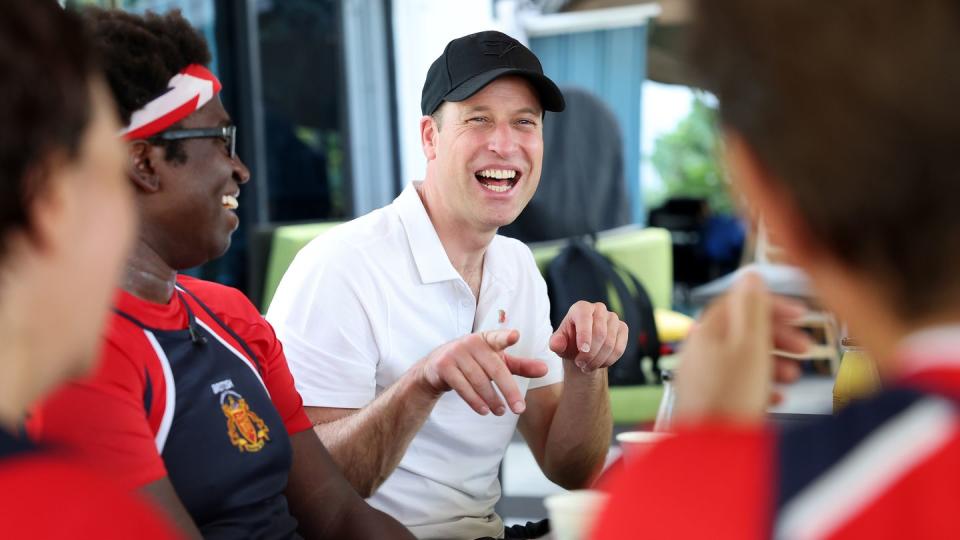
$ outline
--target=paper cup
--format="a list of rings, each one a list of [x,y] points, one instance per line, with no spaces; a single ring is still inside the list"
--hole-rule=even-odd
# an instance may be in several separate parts
[[[625,462],[629,464],[634,462],[654,445],[661,441],[673,436],[673,434],[664,432],[638,431],[621,432],[616,435],[616,439],[622,450]]]
[[[585,540],[590,532],[595,520],[602,509],[608,497],[606,493],[595,490],[574,490],[549,496],[543,501],[548,513],[553,537],[557,540]]]

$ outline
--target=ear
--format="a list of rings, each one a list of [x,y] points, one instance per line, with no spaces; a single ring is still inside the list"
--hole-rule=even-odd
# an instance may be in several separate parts
[[[760,161],[745,139],[737,133],[727,129],[724,133],[724,156],[733,186],[746,200],[747,204],[745,209],[755,230],[759,223],[763,224],[766,235],[771,243],[783,249],[787,263],[796,265],[801,261],[812,262],[819,251],[807,224],[797,208],[792,196]]]
[[[435,159],[437,155],[437,139],[439,130],[432,116],[423,116],[420,121],[420,126],[421,142],[424,154],[428,161]]]
[[[134,140],[128,146],[128,176],[137,188],[149,193],[157,192],[160,188],[160,178],[155,166],[156,160],[160,158],[158,151],[161,150],[144,140]]]

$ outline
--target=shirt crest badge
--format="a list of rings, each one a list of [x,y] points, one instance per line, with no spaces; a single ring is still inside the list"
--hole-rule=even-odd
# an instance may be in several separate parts
[[[234,391],[226,391],[220,394],[220,400],[221,408],[227,420],[227,432],[231,442],[235,446],[242,452],[257,452],[262,449],[265,444],[269,440],[269,429],[264,422],[254,411],[250,410],[249,405],[243,397]]]

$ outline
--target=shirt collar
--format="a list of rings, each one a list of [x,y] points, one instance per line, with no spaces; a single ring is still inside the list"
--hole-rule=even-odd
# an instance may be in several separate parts
[[[401,221],[416,266],[422,282],[426,284],[462,279],[450,261],[417,190],[421,182],[417,181],[409,184],[394,201],[393,205]],[[498,246],[504,240],[496,235],[485,253],[483,281],[497,281],[509,290],[515,290],[517,274]]]
[[[427,284],[458,279],[460,276],[449,260],[437,233],[428,215],[416,188],[419,182],[411,182],[393,202],[403,226],[412,255],[423,283]]]

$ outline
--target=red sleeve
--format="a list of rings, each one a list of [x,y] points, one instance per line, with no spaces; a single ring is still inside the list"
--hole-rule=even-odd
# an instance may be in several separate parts
[[[207,289],[202,288],[191,282],[190,285],[207,293],[219,294],[220,298],[215,303],[217,309],[222,311],[218,314],[251,348],[262,364],[264,382],[270,394],[272,401],[283,419],[287,431],[290,435],[313,428],[304,410],[302,398],[296,389],[282,347],[272,327],[240,291],[216,284],[202,283]]]
[[[264,381],[270,393],[273,402],[283,419],[289,434],[295,434],[312,428],[312,424],[305,413],[302,398],[295,387],[293,378],[283,352],[282,346],[276,336],[272,327],[265,320],[261,318],[267,340],[264,346]]]
[[[97,367],[92,376],[66,385],[52,395],[32,412],[27,431],[36,441],[50,445],[62,445],[74,450],[81,459],[92,467],[108,476],[115,478],[128,488],[136,488],[167,476],[164,464],[156,448],[154,434],[150,426],[144,402],[147,374],[144,364],[133,360],[137,353],[135,347],[124,352],[113,340],[106,342]]]
[[[769,538],[771,534],[774,489],[772,478],[774,440],[772,434],[762,429],[749,429],[724,426],[713,426],[682,433],[676,437],[662,442],[610,480],[603,488],[612,495],[609,503],[598,519],[591,538],[600,539],[641,538],[723,538],[752,539]]]
[[[157,511],[138,497],[74,464],[49,456],[32,456],[5,460],[0,466],[0,515],[3,515],[3,538],[87,538],[108,539],[171,540],[180,537],[173,527],[163,519]]]

